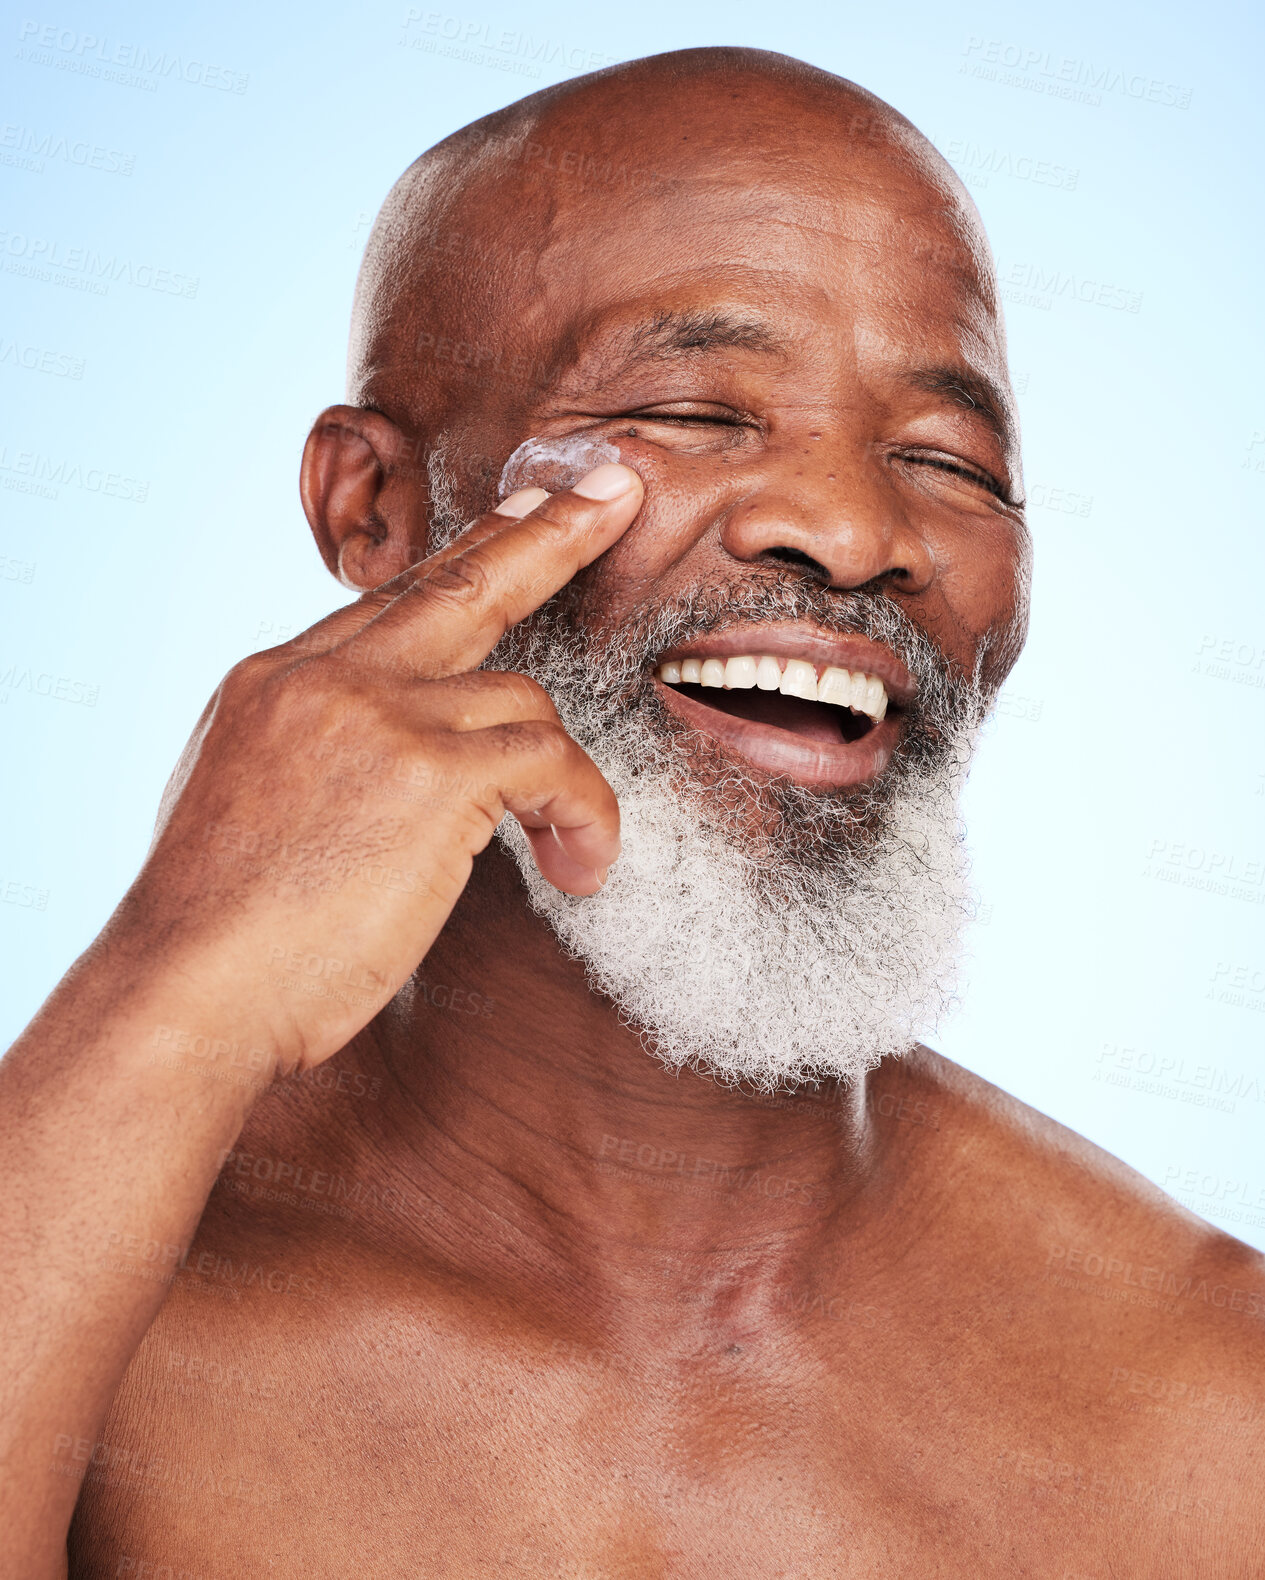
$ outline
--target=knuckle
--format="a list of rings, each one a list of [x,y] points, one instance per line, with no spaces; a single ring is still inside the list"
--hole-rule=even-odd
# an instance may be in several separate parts
[[[259,694],[264,688],[266,683],[278,673],[279,665],[274,652],[268,651],[246,655],[228,670],[220,684],[219,697],[230,704],[239,704]]]
[[[231,667],[226,676],[226,681],[236,686],[253,685],[270,676],[275,670],[275,661],[264,652],[248,654]]]
[[[328,638],[316,628],[308,628],[270,651],[282,660],[299,661],[322,652],[329,646]]]
[[[475,670],[426,683],[422,693],[433,695],[447,728],[461,733],[485,729],[491,730],[521,722],[541,721],[559,723],[557,711],[546,689],[530,677],[514,672]]]
[[[493,672],[489,677],[496,685],[507,706],[513,711],[551,722],[557,722],[558,716],[554,703],[545,687],[533,678],[518,672]]]
[[[325,706],[339,706],[356,695],[360,689],[357,669],[349,663],[344,655],[336,650],[318,655],[295,667],[287,677],[293,696]]]
[[[455,555],[442,561],[405,591],[412,593],[420,593],[461,605],[479,602],[488,596],[492,589],[486,566],[481,557],[472,551]]]
[[[573,759],[581,750],[558,721],[545,719],[521,720],[501,726],[497,733],[503,747],[512,751],[519,751],[560,766]]]
[[[394,724],[390,696],[381,684],[370,684],[363,671],[349,665],[335,653],[324,653],[276,674],[273,683],[256,691],[255,712],[262,719],[271,719],[276,727],[292,734],[296,741],[339,737],[351,730],[359,736],[380,737]]]
[[[435,710],[430,716],[442,720],[446,730],[463,733],[479,729],[488,722],[486,716],[489,688],[483,683],[483,677],[476,672],[460,674],[422,683],[419,693],[424,709],[430,704]]]
[[[350,642],[313,657],[296,671],[296,677],[302,677],[316,694],[324,692],[346,692],[371,696],[395,679],[391,666],[374,653]]]
[[[376,613],[387,607],[399,593],[410,588],[425,568],[424,564],[412,564],[376,586],[362,591],[355,602],[355,607]]]

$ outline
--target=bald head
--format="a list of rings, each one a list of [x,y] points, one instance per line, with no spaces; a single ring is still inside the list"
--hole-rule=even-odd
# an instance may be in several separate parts
[[[548,88],[466,127],[421,156],[398,181],[381,209],[366,249],[356,292],[348,363],[348,400],[381,410],[424,442],[440,437],[458,417],[505,395],[503,384],[543,386],[563,364],[599,303],[585,286],[610,270],[630,235],[656,232],[668,244],[657,260],[665,270],[716,260],[716,226],[696,234],[697,258],[690,258],[690,219],[730,212],[732,262],[750,262],[752,231],[833,229],[880,264],[883,251],[900,251],[964,280],[989,318],[996,310],[991,260],[975,208],[951,167],[905,118],[862,87],[790,57],[747,48],[684,50],[627,63]]]

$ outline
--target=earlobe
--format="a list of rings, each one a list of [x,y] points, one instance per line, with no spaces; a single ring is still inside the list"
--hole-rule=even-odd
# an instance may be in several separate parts
[[[383,584],[421,556],[413,541],[415,514],[407,475],[397,476],[398,460],[413,445],[394,423],[377,411],[343,405],[328,407],[316,420],[306,442],[301,466],[300,489],[305,514],[327,568],[352,590],[363,591]]]

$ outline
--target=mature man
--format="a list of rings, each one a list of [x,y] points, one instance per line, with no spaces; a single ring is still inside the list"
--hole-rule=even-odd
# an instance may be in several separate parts
[[[293,642],[239,664],[210,703],[170,786],[152,853],[118,912],[3,1065],[7,1573],[150,1576],[1214,1576],[1259,1573],[1261,1261],[1083,1142],[915,1043],[947,997],[964,901],[955,799],[975,730],[1022,644],[1029,564],[1013,412],[989,253],[969,198],[931,146],[895,112],[852,84],[782,57],[716,48],[647,59],[547,90],[456,135],[415,163],[390,196],[371,237],[355,306],[348,403],[321,414],[303,456],[302,499],[326,563],[363,596]]]

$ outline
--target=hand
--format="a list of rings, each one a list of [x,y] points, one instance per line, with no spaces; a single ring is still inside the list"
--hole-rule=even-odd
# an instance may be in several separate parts
[[[180,972],[204,1021],[223,1005],[227,1019],[269,1039],[283,1069],[311,1067],[336,1052],[391,999],[423,958],[462,892],[474,862],[507,810],[523,823],[542,875],[570,895],[594,894],[619,851],[617,799],[591,760],[565,732],[545,690],[524,675],[477,670],[506,629],[529,614],[619,538],[641,507],[642,482],[629,468],[607,463],[561,495],[525,488],[471,525],[451,545],[282,646],[248,657],[230,672],[209,704],[168,786],[151,855],[107,933],[144,972]]]

